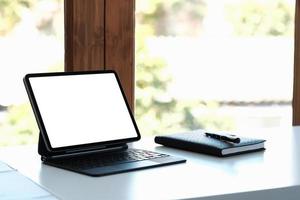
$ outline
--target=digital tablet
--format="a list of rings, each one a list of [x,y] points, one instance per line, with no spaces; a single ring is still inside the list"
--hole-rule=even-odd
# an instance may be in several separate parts
[[[88,72],[65,72],[47,73],[27,74],[24,78],[24,82],[35,117],[42,136],[42,139],[45,144],[47,151],[55,153],[64,153],[70,151],[81,151],[105,148],[110,145],[123,144],[139,140],[140,134],[137,125],[131,112],[119,79],[117,75],[114,71],[90,71]]]

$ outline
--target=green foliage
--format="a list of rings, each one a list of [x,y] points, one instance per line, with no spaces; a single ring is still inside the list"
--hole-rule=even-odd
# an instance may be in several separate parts
[[[147,24],[153,28],[153,33],[156,35],[188,35],[192,36],[197,34],[199,30],[194,28],[195,26],[199,27],[201,25],[203,18],[205,14],[206,5],[204,0],[170,0],[166,1],[160,0],[140,0],[136,2],[137,4],[137,12],[136,14],[137,24]]]
[[[15,105],[10,107],[9,106],[6,114],[6,118],[0,124],[0,146],[13,145],[26,144],[35,143],[37,142],[38,130],[33,114],[31,108],[29,104],[23,104],[21,105]]]
[[[242,1],[233,5],[227,6],[227,16],[229,20],[233,23],[234,31],[236,35],[247,36],[259,36],[266,35],[277,36],[281,35],[286,36],[292,36],[294,27],[294,4],[290,4],[284,0],[268,0],[264,1],[252,0]]]
[[[24,18],[29,13],[34,16],[34,20],[30,18],[35,23],[35,27],[28,27],[31,28],[35,28],[41,33],[46,34],[50,32],[51,36],[59,37],[63,38],[56,32],[62,32],[61,35],[63,35],[63,30],[56,30],[63,27],[57,21],[61,19],[60,7],[55,7],[56,3],[62,3],[64,0],[0,0],[0,35],[5,41],[6,37]],[[1,111],[1,118],[4,114],[4,118],[0,122],[0,146],[36,143],[38,136],[38,129],[30,105],[28,104],[16,105],[9,106],[6,112]],[[62,71],[63,63],[58,63],[49,67],[49,71]],[[50,5],[49,11],[47,7],[42,7]],[[47,13],[43,12],[46,9]]]
[[[16,23],[20,21],[21,17],[22,10],[25,8],[31,8],[34,4],[37,1],[35,0],[0,0],[0,19],[1,17],[0,24],[0,35],[4,35],[8,33],[14,26]]]
[[[56,2],[60,3],[64,0],[0,0],[0,36],[4,36],[10,32],[15,26],[21,20],[22,16],[26,10],[31,12],[36,8],[39,3]],[[45,17],[45,19],[41,19],[40,20],[36,25],[38,29],[47,33],[47,30],[49,33],[49,28],[52,32],[55,30],[52,30],[53,26],[52,21],[54,19],[46,19],[49,16],[38,16],[41,18]]]
[[[172,78],[164,59],[159,57],[154,57],[149,54],[146,44],[148,38],[162,31],[157,29],[157,26],[153,25],[154,21],[159,21],[162,8],[169,7],[173,7],[173,9],[179,9],[183,1],[141,1],[141,2],[150,4],[148,5],[144,5],[138,4],[138,9],[143,10],[139,7],[145,6],[143,12],[137,12],[137,19],[138,21],[136,31],[136,97],[135,116],[142,135],[149,135],[162,134],[200,128],[219,129],[226,130],[234,128],[231,118],[217,115],[216,111],[218,107],[218,103],[205,103],[198,101],[179,101],[173,97],[168,92],[168,87],[172,80]]]
[[[137,17],[136,42],[137,46],[136,59],[136,116],[138,124],[142,134],[162,134],[170,132],[175,132],[200,128],[212,130],[212,129],[227,130],[234,129],[235,125],[232,117],[221,115],[218,110],[219,106],[217,102],[190,101],[177,100],[168,94],[168,86],[172,80],[167,68],[166,64],[162,58],[152,57],[148,52],[146,45],[146,38],[161,35],[181,35],[174,27],[184,28],[184,23],[187,24],[194,18],[201,23],[205,14],[205,5],[204,1],[182,1],[178,0],[168,1],[155,0],[151,1],[145,0],[141,0],[137,2]],[[229,22],[233,24],[235,34],[240,36],[267,35],[277,36],[280,35],[291,35],[293,31],[293,11],[294,7],[283,0],[269,0],[265,1],[249,0],[235,3],[226,7]],[[186,17],[185,21],[181,21],[182,12],[183,14],[191,17]]]
[[[205,1],[201,0],[138,0],[136,18],[137,21],[136,36],[136,106],[135,113],[138,124],[142,134],[162,134],[200,128],[207,129],[216,129],[229,130],[234,127],[234,121],[228,116],[219,115],[218,111],[219,105],[215,102],[189,101],[180,101],[168,94],[168,87],[172,80],[165,61],[159,57],[154,57],[150,55],[146,46],[146,41],[148,37],[156,35],[191,35],[196,34],[195,24],[200,27],[205,15]],[[293,34],[293,25],[294,21],[293,14],[294,7],[288,4],[283,0],[279,0],[253,1],[242,1],[227,7],[227,17],[233,24],[235,34],[244,36],[263,35],[289,35]],[[38,131],[34,117],[29,104],[10,106],[6,114],[6,118],[0,124],[0,145],[24,144],[37,142]],[[33,9],[36,4],[43,0],[0,0],[0,36],[9,33],[16,24],[20,21],[23,9]],[[60,64],[50,69],[56,71],[57,68],[61,71]],[[41,24],[40,28],[50,29],[46,24]],[[59,2],[63,0],[54,0]]]
[[[165,94],[167,88],[167,84],[170,80],[170,77],[166,71],[165,64],[162,59],[149,56],[145,43],[147,36],[152,35],[154,30],[149,26],[143,25],[136,29],[136,72],[136,103],[135,114],[142,134],[146,133],[150,134],[159,127],[159,119],[161,119],[163,111],[173,108],[174,101],[172,99],[168,99],[163,101],[159,98]]]

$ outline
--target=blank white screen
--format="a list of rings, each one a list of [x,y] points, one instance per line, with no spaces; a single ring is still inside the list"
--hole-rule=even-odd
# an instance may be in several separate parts
[[[115,77],[113,73],[105,73],[103,74],[69,75],[65,76],[33,77],[29,78],[35,98],[43,120],[45,128],[49,138],[52,148],[107,141],[137,137],[137,134]]]

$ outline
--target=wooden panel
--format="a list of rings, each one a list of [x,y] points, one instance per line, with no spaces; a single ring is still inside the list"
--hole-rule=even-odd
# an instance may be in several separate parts
[[[104,41],[105,37],[104,30],[104,16],[105,0],[65,0],[65,71],[76,71],[91,70],[104,69],[104,63],[105,65],[104,56]]]
[[[105,29],[105,63],[106,69],[114,69],[118,74],[120,78],[128,100],[128,101],[133,111],[134,105],[134,44],[134,40],[135,8],[135,0],[106,0]]]
[[[294,52],[295,50],[294,59],[294,78],[293,97],[293,125],[300,125],[300,28],[299,30],[300,22],[300,0],[296,0],[296,5],[295,24],[295,45]]]
[[[135,14],[134,12],[135,0],[65,0],[65,71],[78,71],[104,69],[111,69],[116,70],[120,78],[132,111],[134,107],[134,26]]]

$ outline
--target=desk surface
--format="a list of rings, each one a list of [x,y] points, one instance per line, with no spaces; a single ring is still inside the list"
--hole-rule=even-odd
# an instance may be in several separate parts
[[[3,148],[0,151],[0,159],[6,162],[34,181],[43,186],[62,199],[180,199],[188,198],[207,199],[288,199],[298,199],[300,195],[300,127],[293,127],[289,128],[272,130],[261,130],[260,133],[256,132],[261,138],[267,139],[265,151],[241,155],[225,158],[221,158],[169,148],[157,145],[153,142],[153,138],[145,138],[133,145],[136,148],[141,148],[169,154],[188,159],[186,163],[119,174],[101,177],[91,177],[83,175],[41,164],[40,158],[37,152],[36,146],[30,146]]]

